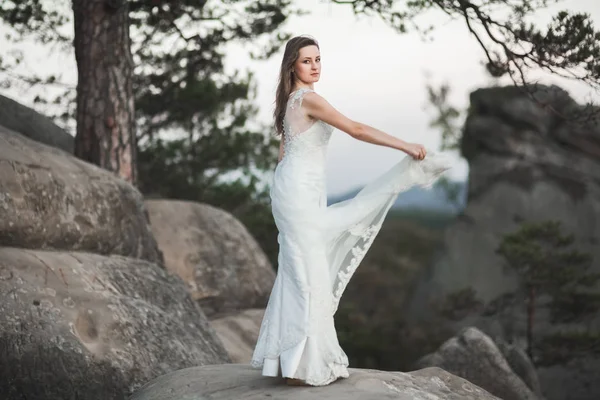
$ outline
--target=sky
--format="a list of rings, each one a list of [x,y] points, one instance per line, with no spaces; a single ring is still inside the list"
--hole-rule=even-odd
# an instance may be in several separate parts
[[[488,76],[482,65],[484,54],[475,39],[469,33],[463,21],[451,21],[444,15],[432,12],[422,18],[423,23],[435,23],[437,27],[426,41],[417,33],[399,34],[376,17],[355,16],[350,8],[323,0],[302,0],[302,7],[311,11],[311,15],[291,18],[286,27],[293,35],[308,34],[318,39],[322,60],[321,80],[314,85],[316,91],[343,114],[354,120],[368,124],[407,141],[422,143],[429,149],[440,150],[441,134],[428,126],[434,114],[427,108],[426,89],[427,81],[437,85],[446,81],[451,87],[450,102],[464,110],[468,105],[469,92],[498,82]],[[384,172],[405,154],[396,150],[359,141],[336,129],[329,144],[327,166],[327,186],[329,195],[337,195],[365,184]],[[259,84],[258,97],[262,118],[270,118],[282,51],[266,62],[250,62]],[[554,13],[561,9],[591,13],[596,26],[600,28],[600,0],[569,0],[548,9],[538,12],[532,22],[546,25]],[[577,82],[555,77],[535,71],[531,76],[545,83],[560,85],[580,102],[592,97],[598,101],[600,94]],[[453,179],[466,180],[468,173],[468,163],[456,153],[451,153],[456,164],[448,176]],[[232,65],[240,65],[249,63],[241,54],[231,52]],[[511,84],[510,79],[502,79],[499,84]]]
[[[422,143],[430,150],[438,150],[441,142],[439,132],[428,126],[434,114],[426,106],[426,85],[428,81],[436,85],[445,82],[451,85],[450,103],[464,110],[468,105],[469,92],[494,84],[512,84],[507,78],[496,82],[487,75],[482,65],[484,54],[475,39],[469,33],[463,21],[451,21],[442,13],[430,12],[419,19],[424,24],[433,23],[437,26],[425,41],[416,33],[398,34],[377,17],[355,16],[349,6],[333,4],[327,0],[297,0],[296,4],[309,11],[308,15],[291,17],[283,28],[294,35],[309,34],[319,42],[322,59],[322,70],[320,81],[315,84],[315,90],[347,117],[372,126],[407,141]],[[384,172],[405,155],[400,151],[359,141],[336,129],[329,143],[327,161],[327,186],[329,196],[336,196],[364,185]],[[230,46],[227,52],[226,71],[251,69],[257,82],[257,102],[260,120],[270,122],[282,51],[265,61],[250,60],[243,46]],[[545,26],[558,9],[591,13],[596,29],[600,28],[600,0],[566,0],[536,13],[531,22]],[[544,83],[560,85],[579,101],[591,100],[600,101],[600,94],[580,83],[533,71],[531,76]],[[34,60],[34,69],[58,66],[64,73],[63,80],[76,82],[76,66],[72,58],[55,54],[49,55],[39,54]],[[447,176],[452,179],[465,180],[468,175],[468,163],[455,153],[450,153],[456,164]],[[26,96],[13,90],[0,89],[0,93],[30,105]]]

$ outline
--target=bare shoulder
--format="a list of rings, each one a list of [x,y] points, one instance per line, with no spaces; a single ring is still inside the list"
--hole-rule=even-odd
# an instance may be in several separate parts
[[[331,106],[324,97],[317,93],[313,91],[304,94],[304,96],[302,104],[309,114],[313,114],[314,112],[318,112],[318,110],[326,110],[332,107]]]
[[[309,105],[318,105],[319,103],[326,102],[326,100],[319,94],[313,91],[311,91],[304,94],[303,103]]]
[[[320,120],[353,136],[354,136],[358,129],[359,124],[345,116],[335,108],[322,96],[314,92],[305,93],[305,97],[303,104],[305,111],[309,117]]]

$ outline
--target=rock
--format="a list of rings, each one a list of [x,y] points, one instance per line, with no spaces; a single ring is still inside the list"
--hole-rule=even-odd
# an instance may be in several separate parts
[[[471,111],[466,123],[461,152],[469,161],[468,203],[462,214],[445,232],[444,253],[424,277],[410,302],[415,315],[427,312],[429,302],[442,298],[448,294],[469,287],[474,289],[479,300],[489,302],[506,292],[514,289],[516,284],[514,273],[505,269],[501,258],[495,251],[503,235],[516,230],[522,221],[542,221],[550,219],[561,221],[565,232],[575,233],[577,249],[593,254],[596,270],[600,273],[600,227],[591,216],[600,216],[600,126],[590,122],[585,130],[579,124],[563,122],[513,87],[476,90],[471,96]],[[540,87],[540,95],[561,113],[571,112],[574,103],[565,92],[555,87]],[[572,146],[565,142],[569,128]],[[582,143],[578,148],[574,143]]]
[[[188,294],[182,281],[157,265],[143,260],[116,256],[109,257],[87,253],[39,251],[0,247],[0,383],[0,399],[38,399],[51,400],[79,398],[89,400],[124,399],[144,383],[158,376],[184,368],[207,364],[226,363],[230,361],[221,343],[201,310]]]
[[[537,400],[538,398],[512,370],[498,348],[490,338],[475,328],[467,328],[458,335],[448,340],[435,352],[424,357],[417,362],[418,368],[435,367],[441,368],[452,374],[459,376],[488,391],[494,395],[505,400]]]
[[[134,187],[107,171],[78,159],[63,151],[34,141],[0,126],[0,245],[34,249],[76,250],[104,254],[115,254],[144,259],[153,262],[161,262],[162,258],[150,228],[142,196]]]
[[[497,398],[467,381],[437,368],[429,368],[408,373],[349,368],[350,376],[336,381],[327,386],[315,387],[287,386],[281,378],[261,376],[260,371],[246,364],[230,364],[228,365],[210,365],[185,369],[158,378],[148,383],[134,393],[130,400],[217,400],[221,399],[254,400],[269,398],[275,400],[341,399],[348,400],[373,400],[390,399],[413,400],[491,400]]]
[[[74,150],[74,137],[59,127],[49,118],[38,113],[32,109],[20,104],[15,101],[0,95],[0,125],[36,141],[65,151],[72,154]]]
[[[531,360],[523,349],[513,344],[511,344],[501,341],[496,341],[498,348],[501,352],[514,373],[522,379],[523,381],[536,396],[541,399],[543,398],[542,390],[537,372]]]
[[[211,320],[210,322],[223,344],[233,363],[244,363],[249,364],[257,341],[261,323],[264,315],[265,309],[248,309]]]
[[[185,201],[163,200],[147,200],[146,204],[149,214],[153,233],[164,256],[166,268],[181,277],[187,284],[192,297],[199,302],[207,316],[251,308],[265,308],[275,279],[275,273],[265,254],[243,224],[230,214],[225,211],[209,205]]]
[[[517,278],[496,252],[503,236],[517,230],[522,222],[559,221],[565,233],[573,233],[575,240],[574,248],[593,257],[592,272],[600,272],[600,128],[598,109],[584,110],[563,90],[555,86],[531,86],[540,103],[530,99],[517,88],[512,86],[483,89],[473,92],[461,146],[462,153],[469,162],[468,195],[466,208],[444,233],[444,242],[437,260],[424,271],[415,286],[406,308],[407,324],[415,326],[421,323],[452,326],[454,333],[467,326],[476,326],[489,335],[490,319],[500,324],[493,329],[504,341],[517,343],[525,337],[526,322],[525,307],[515,306],[512,310],[484,315],[474,308],[470,316],[449,322],[441,320],[434,305],[446,304],[453,294],[472,288],[474,294],[473,303],[480,302],[486,310],[495,302],[517,288]],[[572,386],[565,384],[555,390],[543,392],[549,400],[565,400],[571,393],[589,391],[581,399],[600,399],[600,381],[593,362],[584,362]],[[535,338],[571,327],[574,332],[586,327],[551,326],[548,313],[536,312],[533,334]],[[555,383],[555,372],[546,375],[542,366],[537,372],[542,388]],[[589,323],[595,332],[600,332],[600,315]],[[599,382],[582,388],[578,382]],[[564,374],[573,374],[571,367],[565,367]]]

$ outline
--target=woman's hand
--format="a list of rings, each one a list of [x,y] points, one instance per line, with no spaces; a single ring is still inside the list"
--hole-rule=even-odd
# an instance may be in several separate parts
[[[407,143],[407,144],[403,150],[405,153],[417,160],[422,160],[425,158],[426,154],[426,150],[424,146],[420,144],[414,143]]]

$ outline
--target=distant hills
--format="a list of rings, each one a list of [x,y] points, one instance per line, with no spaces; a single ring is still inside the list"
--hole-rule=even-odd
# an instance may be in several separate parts
[[[420,187],[415,187],[405,192],[400,193],[392,208],[398,210],[409,209],[413,210],[434,211],[456,213],[462,210],[466,204],[467,181],[450,181],[450,184],[455,187],[458,194],[456,203],[450,200],[444,187],[438,183],[431,188],[427,189]],[[348,199],[356,195],[360,189],[359,188],[340,195],[328,197],[328,204],[331,204]]]

